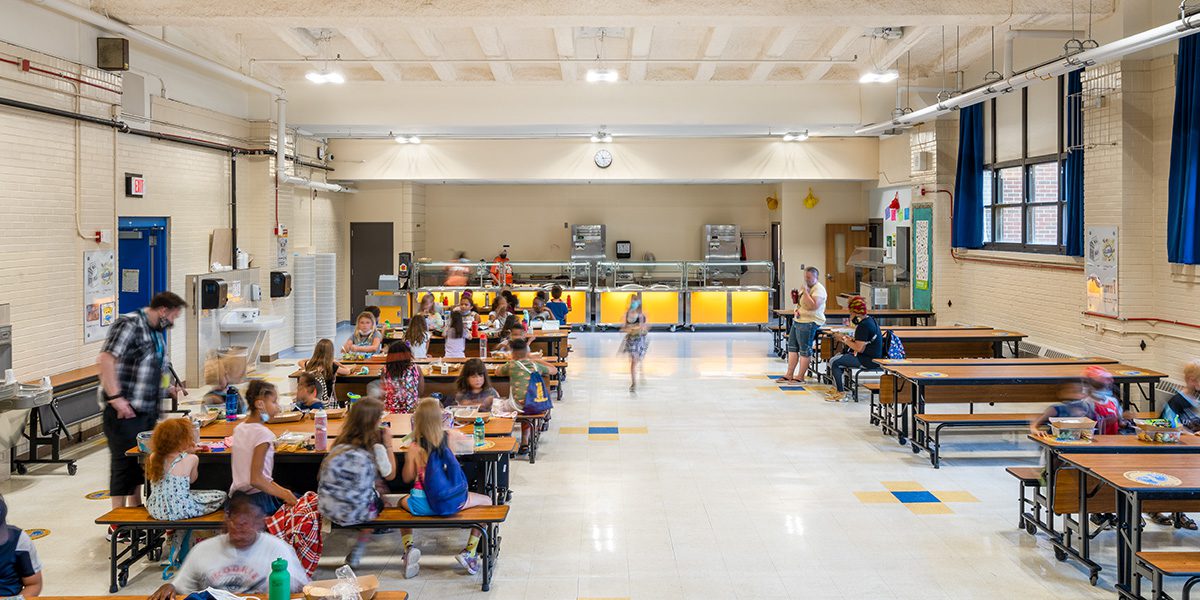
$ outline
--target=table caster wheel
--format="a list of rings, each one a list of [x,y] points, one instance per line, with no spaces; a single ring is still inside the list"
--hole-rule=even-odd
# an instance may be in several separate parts
[[[1061,562],[1066,560],[1068,554],[1063,550],[1055,546],[1054,551],[1054,555],[1056,559]]]
[[[1028,535],[1035,535],[1036,531],[1036,527],[1031,523],[1024,523],[1024,528]]]
[[[77,474],[77,465],[75,464],[68,464],[67,467],[68,475],[73,476]]]
[[[872,418],[871,420],[870,418],[870,424],[873,426],[877,426],[879,422],[877,419]]]
[[[156,546],[149,551],[148,557],[151,562],[160,562],[162,559],[162,546]]]
[[[16,466],[16,470],[19,475],[24,475],[28,473],[28,467],[22,463],[18,463]]]
[[[671,327],[670,325],[669,331],[673,333],[677,331],[677,326],[673,325]]]
[[[1089,581],[1092,586],[1096,586],[1098,581],[1098,573],[1092,573],[1089,578]]]
[[[128,572],[123,570],[118,575],[117,583],[119,587],[125,587],[128,582]]]
[[[898,439],[898,443],[902,446],[907,444],[908,440],[906,436],[901,435]]]
[[[914,444],[910,446],[910,448],[914,454],[919,454],[920,452],[920,448],[916,445]]]

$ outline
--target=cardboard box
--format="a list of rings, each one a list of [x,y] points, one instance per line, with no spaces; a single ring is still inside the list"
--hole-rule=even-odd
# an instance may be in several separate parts
[[[332,596],[332,588],[340,582],[335,579],[327,580],[314,581],[304,587],[303,592],[306,600],[325,600]],[[363,600],[371,600],[375,595],[379,586],[378,578],[374,575],[357,576],[357,581],[360,595]]]

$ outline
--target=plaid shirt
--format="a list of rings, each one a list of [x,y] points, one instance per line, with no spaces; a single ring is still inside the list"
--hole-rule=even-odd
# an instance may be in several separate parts
[[[318,495],[310,491],[299,497],[295,506],[283,506],[275,514],[266,517],[266,526],[267,532],[283,540],[293,547],[305,571],[311,577],[316,570],[323,550],[323,539],[321,529],[321,519]]]
[[[101,350],[116,357],[115,369],[121,392],[130,403],[134,411],[139,414],[157,413],[163,396],[163,381],[171,362],[165,351],[165,339],[162,333],[151,329],[143,311],[120,316],[113,324]]]

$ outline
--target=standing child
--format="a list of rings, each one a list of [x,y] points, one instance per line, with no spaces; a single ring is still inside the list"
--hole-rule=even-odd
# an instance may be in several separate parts
[[[297,378],[297,388],[295,399],[294,410],[305,412],[324,409],[325,405],[321,398],[320,390],[321,386],[318,382],[317,376],[312,372],[302,371]]]
[[[468,330],[464,322],[464,312],[460,311],[456,311],[451,314],[449,325],[445,329],[444,345],[445,349],[444,354],[445,358],[465,358],[465,352]]]
[[[572,308],[562,299],[563,290],[560,285],[554,284],[551,289],[551,299],[545,304],[553,315],[555,319],[561,323],[565,323],[568,314]]]
[[[628,354],[630,358],[630,371],[631,381],[630,392],[636,392],[638,370],[643,360],[648,347],[648,328],[646,315],[642,309],[640,299],[636,295],[631,297],[622,329],[625,335],[620,348],[620,352]]]
[[[1083,378],[1078,387],[1067,388],[1065,401],[1050,406],[1036,419],[1030,425],[1031,432],[1040,436],[1041,427],[1048,423],[1050,418],[1085,417],[1096,422],[1096,432],[1102,435],[1115,435],[1121,432],[1123,420],[1127,422],[1133,418],[1133,414],[1128,411],[1122,412],[1119,404],[1110,391],[1113,380],[1111,373],[1099,366],[1090,366],[1085,369]]]
[[[413,412],[424,386],[423,378],[418,367],[414,364],[411,349],[406,341],[396,341],[389,346],[386,363],[380,378],[384,406],[389,413],[399,413],[408,414]]]
[[[214,512],[225,502],[226,493],[216,490],[191,490],[190,486],[198,477],[198,457],[194,452],[196,447],[192,423],[187,418],[176,418],[162,421],[155,427],[151,440],[152,451],[145,465],[146,476],[151,490],[145,506],[151,517],[160,520],[181,520],[194,518]]]
[[[427,328],[426,319],[418,317],[411,318],[406,329],[404,340],[409,344],[414,359],[423,359],[427,358],[428,352],[428,344],[431,336]]]
[[[318,394],[322,403],[331,406],[336,405],[336,401],[333,395],[333,386],[338,375],[348,375],[352,373],[352,369],[336,361],[334,357],[334,347],[332,341],[328,339],[322,339],[316,343],[310,359],[298,361],[299,368],[314,374],[318,382]]]
[[[382,426],[383,406],[378,400],[368,397],[353,404],[349,410],[336,443],[322,463],[319,471],[318,492],[320,513],[338,526],[350,527],[366,523],[376,518],[384,508],[397,506],[398,498],[387,498],[381,494],[379,488],[380,480],[393,481],[398,471],[395,455],[391,450],[393,437],[390,429]],[[371,533],[371,529],[360,530],[355,544],[346,559],[346,564],[358,569]],[[415,575],[415,571],[408,575],[406,555],[406,578]],[[411,530],[401,531],[411,537]],[[415,556],[411,564],[416,565]]]
[[[516,340],[511,343],[512,349],[512,360],[498,368],[496,372],[496,376],[508,376],[510,380],[510,393],[513,404],[522,413],[526,412],[525,401],[532,373],[536,372],[542,375],[555,374],[559,371],[557,367],[543,358],[533,358],[529,357],[527,340]],[[521,421],[522,437],[518,455],[523,455],[528,453],[531,440],[531,426],[528,421]]]
[[[497,391],[492,387],[485,363],[481,359],[473,358],[466,361],[460,374],[456,381],[457,392],[454,398],[454,404],[458,406],[476,406],[480,412],[491,413],[493,406],[493,401],[500,396]]]
[[[413,441],[406,449],[405,461],[402,474],[404,482],[414,482],[411,494],[401,499],[400,505],[415,516],[430,516],[435,514],[427,499],[425,484],[426,467],[431,453],[436,450],[445,449],[448,442],[448,435],[442,425],[442,407],[435,398],[425,398],[419,403],[414,416]],[[473,529],[466,546],[455,558],[472,576],[478,572],[480,563],[477,553],[480,535]],[[493,504],[488,496],[467,491],[467,497],[458,510]],[[408,535],[403,538],[404,551],[406,558],[412,548],[412,536]],[[405,566],[415,574],[417,570],[414,561]]]
[[[356,329],[344,343],[342,349],[343,353],[359,353],[367,355],[377,354],[381,348],[383,336],[376,328],[376,320],[372,313],[363,310],[356,319]]]
[[[295,505],[298,500],[294,494],[273,481],[275,435],[264,423],[280,412],[275,385],[259,380],[253,380],[248,386],[246,394],[250,412],[246,419],[234,428],[231,453],[232,483],[230,494],[241,492],[248,494],[251,501],[262,509],[263,513],[269,517],[275,513],[282,504]]]

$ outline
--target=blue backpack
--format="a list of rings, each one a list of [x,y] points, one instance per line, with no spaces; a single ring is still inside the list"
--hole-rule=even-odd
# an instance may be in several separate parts
[[[889,331],[886,337],[886,350],[885,354],[887,359],[902,359],[906,358],[906,351],[900,339],[894,333]]]
[[[427,502],[435,516],[447,516],[456,513],[466,503],[468,486],[464,472],[450,448],[447,440],[444,437],[442,443],[430,452],[426,465],[424,476],[424,490]]]
[[[535,369],[530,369],[521,362],[517,362],[518,366],[524,370],[529,374],[529,380],[525,394],[523,412],[526,414],[537,414],[552,410],[553,404],[547,392],[547,386],[544,377]]]

